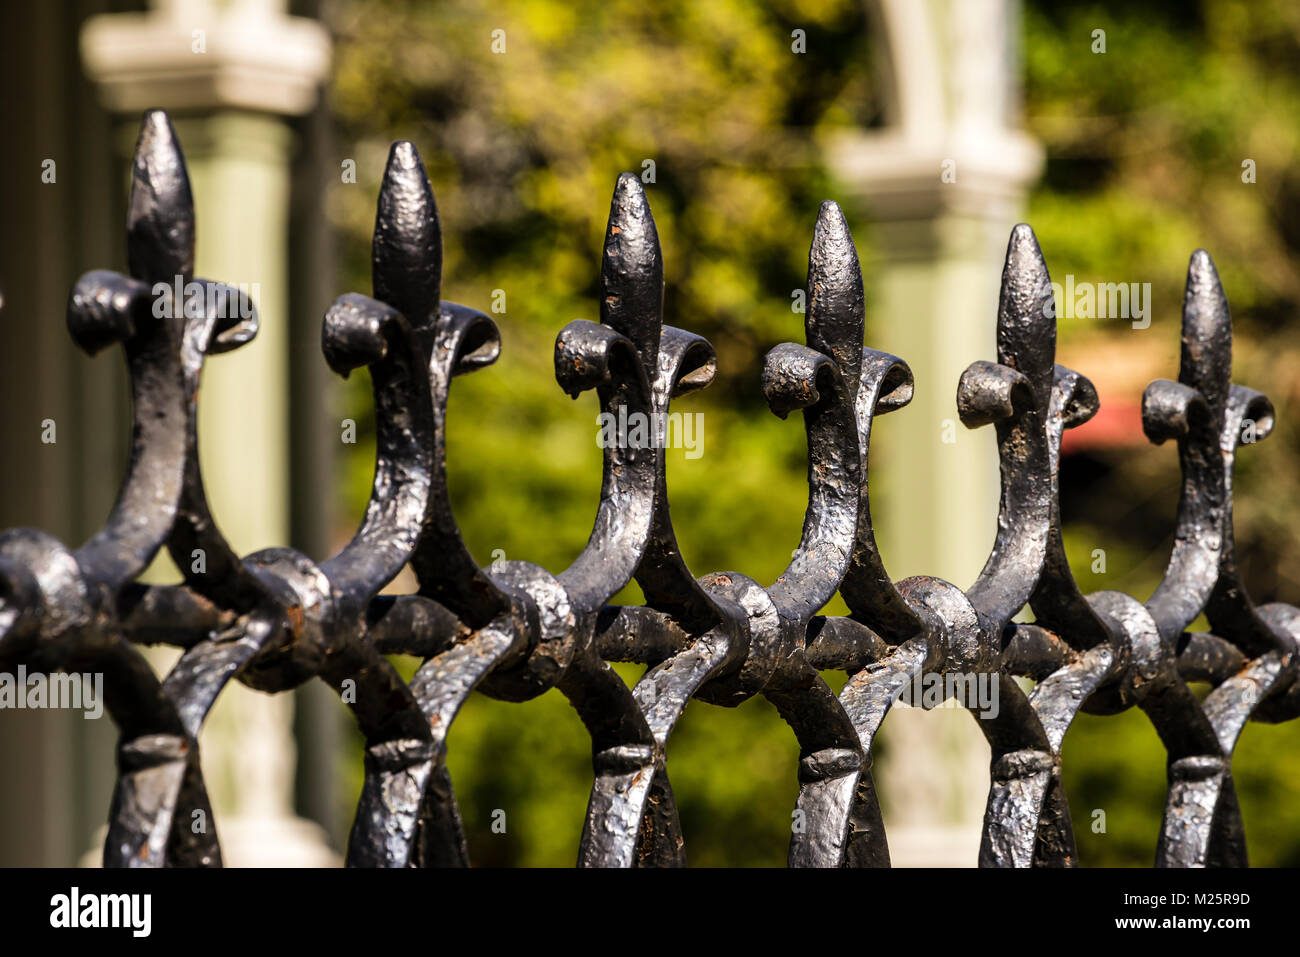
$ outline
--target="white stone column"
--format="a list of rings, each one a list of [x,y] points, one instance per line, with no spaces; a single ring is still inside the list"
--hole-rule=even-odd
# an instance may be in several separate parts
[[[243,554],[288,542],[288,217],[291,134],[285,120],[312,110],[329,65],[330,43],[324,28],[313,20],[286,16],[286,0],[155,0],[149,13],[100,15],[83,24],[81,58],[106,107],[133,129],[139,113],[152,107],[171,110],[189,170],[196,204],[198,276],[252,286],[262,325],[254,343],[206,363],[200,403],[200,456],[207,493],[217,522],[237,552]],[[318,866],[337,862],[320,830],[293,813],[293,696],[268,696],[232,683],[222,694],[200,737],[203,765],[227,865]],[[175,656],[156,659],[165,668]]]
[[[1042,148],[1016,128],[1019,26],[1016,0],[869,0],[875,37],[884,56],[885,128],[846,134],[828,144],[830,162],[846,193],[868,216],[866,239],[876,258],[867,262],[867,343],[908,361],[917,380],[913,403],[873,431],[871,470],[881,551],[894,580],[918,574],[936,575],[964,588],[974,581],[994,540],[998,500],[996,447],[992,428],[968,431],[958,421],[954,395],[961,372],[975,359],[995,359],[996,310],[1001,266],[1010,229],[1019,219],[1026,191],[1042,169]],[[969,713],[941,710],[926,712],[901,708],[890,713],[880,732],[884,753],[876,774],[893,861],[899,865],[974,866],[988,782],[988,747]]]

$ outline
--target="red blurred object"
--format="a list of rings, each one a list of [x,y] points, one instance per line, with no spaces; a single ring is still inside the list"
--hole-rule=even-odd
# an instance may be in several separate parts
[[[1147,444],[1142,428],[1140,402],[1107,400],[1103,398],[1098,413],[1089,421],[1064,433],[1061,451],[1063,456],[1094,449],[1124,447]]]

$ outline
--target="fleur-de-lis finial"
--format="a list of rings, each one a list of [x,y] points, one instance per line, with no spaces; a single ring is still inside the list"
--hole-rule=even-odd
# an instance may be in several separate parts
[[[1226,512],[1227,476],[1220,448],[1231,381],[1231,322],[1226,297],[1210,255],[1204,250],[1196,250],[1189,263],[1183,307],[1182,342],[1178,383],[1157,379],[1144,391],[1142,409],[1144,432],[1157,444],[1176,438],[1183,481],[1173,550],[1162,582],[1146,604],[1165,642],[1171,644],[1204,607],[1218,577]]]
[[[1051,400],[1056,332],[1050,275],[1031,227],[1023,223],[1014,227],[1008,245],[1000,292],[997,328],[997,363],[975,362],[964,373],[958,387],[958,409],[962,422],[970,428],[996,423],[1002,479],[1002,488],[997,538],[984,568],[967,594],[974,606],[1000,629],[1025,604],[1038,580],[1046,553],[1050,520],[1049,482],[1045,481],[1050,469],[1045,421]]]
[[[168,115],[155,109],[144,114],[134,157],[127,220],[127,250],[131,277],[102,271],[88,273],[75,284],[67,309],[67,324],[74,339],[90,353],[116,340],[125,344],[131,378],[136,436],[129,468],[113,513],[103,530],[77,552],[84,572],[96,580],[122,584],[143,570],[170,533],[179,509],[187,459],[187,422],[192,429],[199,373],[205,352],[235,347],[252,338],[257,328],[256,310],[243,293],[219,283],[193,282],[195,230],[193,200],[183,157]]]
[[[1143,395],[1143,427],[1154,443],[1177,439],[1183,481],[1174,546],[1165,575],[1145,606],[1159,632],[1163,666],[1158,695],[1143,703],[1169,748],[1169,790],[1157,853],[1157,864],[1243,866],[1246,862],[1245,839],[1230,769],[1232,749],[1246,722],[1270,693],[1294,680],[1298,623],[1294,608],[1276,604],[1256,609],[1242,585],[1236,563],[1232,513],[1232,473],[1237,447],[1268,436],[1273,424],[1273,407],[1264,395],[1231,383],[1232,316],[1214,263],[1205,250],[1196,250],[1189,263],[1183,311],[1179,381],[1156,380]],[[1174,664],[1184,630],[1203,610],[1216,634],[1236,647],[1244,657],[1240,674],[1224,682],[1200,704],[1186,687]],[[1258,709],[1267,715],[1267,702]]]
[[[649,541],[654,513],[656,484],[662,469],[667,422],[655,419],[654,412],[665,412],[675,383],[664,383],[660,374],[660,349],[665,330],[663,323],[663,266],[658,234],[641,182],[633,173],[622,173],[616,182],[603,245],[598,324],[579,320],[567,325],[556,339],[555,368],[558,384],[573,397],[594,387],[604,414],[618,421],[641,422],[641,438],[633,431],[604,446],[601,502],[587,546],[570,567],[557,576],[581,616],[590,617],[635,574]]]

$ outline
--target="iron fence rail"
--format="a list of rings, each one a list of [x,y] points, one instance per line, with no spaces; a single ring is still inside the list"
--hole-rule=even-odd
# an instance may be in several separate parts
[[[321,340],[326,362],[338,373],[370,367],[377,421],[376,477],[360,530],[340,552],[322,563],[282,547],[240,558],[225,541],[206,500],[197,452],[196,411],[203,360],[251,340],[258,319],[243,291],[194,276],[194,213],[185,163],[166,114],[146,113],[135,156],[127,225],[129,275],[95,271],[79,279],[68,302],[68,330],[86,352],[123,345],[135,399],[132,452],[118,501],[103,530],[75,552],[39,530],[0,533],[0,666],[101,673],[121,741],[104,861],[107,866],[219,866],[216,828],[191,828],[195,810],[212,817],[199,762],[198,733],[219,692],[232,679],[273,694],[319,678],[343,697],[365,736],[364,782],[346,856],[351,866],[462,866],[470,860],[445,758],[448,729],[472,691],[520,702],[557,687],[576,709],[592,739],[594,779],[577,859],[581,866],[683,865],[686,855],[665,759],[666,741],[691,698],[729,707],[763,694],[797,735],[801,754],[788,862],[798,866],[887,866],[890,855],[870,770],[873,739],[905,688],[925,678],[1032,678],[1030,694],[1011,679],[998,682],[998,708],[976,715],[992,750],[991,783],[978,863],[985,866],[1074,866],[1077,852],[1061,777],[1061,743],[1075,714],[1143,709],[1168,752],[1168,794],[1155,863],[1167,866],[1245,865],[1247,852],[1229,762],[1246,721],[1284,722],[1300,714],[1296,648],[1300,611],[1286,604],[1254,607],[1240,581],[1233,540],[1231,477],[1236,449],[1270,432],[1273,412],[1267,397],[1232,383],[1229,308],[1210,256],[1196,251],[1187,274],[1179,381],[1154,381],[1143,396],[1143,428],[1152,441],[1176,440],[1183,479],[1174,548],[1160,586],[1146,603],[1119,592],[1081,593],[1062,548],[1058,479],[1061,435],[1098,411],[1097,393],[1085,377],[1054,363],[1055,322],[1048,270],[1029,226],[1012,230],[1002,281],[995,361],[975,361],[960,379],[956,405],[965,426],[994,425],[1003,477],[997,537],[983,571],[966,591],[931,576],[891,581],[874,538],[866,482],[873,420],[910,402],[913,377],[903,359],[864,347],[864,290],[853,240],[835,203],[821,206],[809,257],[805,344],[783,343],[765,357],[761,387],[778,417],[801,411],[807,436],[809,497],[801,539],[785,572],[769,586],[733,571],[696,576],[683,561],[670,519],[663,449],[671,399],[710,384],[717,362],[706,339],[663,323],[662,266],[655,225],[638,177],[625,173],[616,184],[601,263],[599,322],[570,322],[555,341],[555,377],[566,394],[594,391],[604,413],[642,416],[650,435],[605,445],[601,498],[587,548],[560,574],[520,560],[479,567],[461,539],[446,490],[446,407],[453,378],[492,364],[501,343],[489,316],[441,299],[441,235],[434,198],[414,145],[394,144],[380,193],[373,242],[373,297],[345,294],[326,313]],[[148,586],[135,581],[164,545],[185,575],[181,586]],[[166,642],[184,653],[161,679],[134,646]],[[409,564],[420,585],[413,595],[378,595]],[[383,656],[393,652],[424,659],[408,684]],[[607,604],[633,578],[646,596],[643,608]],[[631,689],[608,664],[614,660],[650,665]],[[837,592],[851,611],[844,618],[817,614]],[[850,674],[837,696],[818,672]],[[178,301],[176,276],[204,293]],[[1186,682],[1208,681],[1214,689],[1200,702]],[[1203,611],[1213,633],[1186,633]],[[1012,620],[1028,606],[1033,625]]]

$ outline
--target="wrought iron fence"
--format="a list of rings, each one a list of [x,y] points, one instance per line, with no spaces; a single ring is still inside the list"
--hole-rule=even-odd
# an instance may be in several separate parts
[[[1077,854],[1061,777],[1061,743],[1075,714],[1144,710],[1168,752],[1168,794],[1155,863],[1169,866],[1244,865],[1245,841],[1229,763],[1246,721],[1280,722],[1300,715],[1295,647],[1300,611],[1282,603],[1255,608],[1240,582],[1233,542],[1231,480],[1235,450],[1269,434],[1274,411],[1264,395],[1230,383],[1231,333],[1227,302],[1209,255],[1195,252],[1187,274],[1179,381],[1156,380],[1143,395],[1143,428],[1154,443],[1176,439],[1183,479],[1174,548],[1161,584],[1145,603],[1116,591],[1082,595],[1067,563],[1060,531],[1058,476],[1061,435],[1097,412],[1097,395],[1086,377],[1054,363],[1055,323],[1049,274],[1030,227],[1013,229],[1003,273],[995,361],[975,361],[960,379],[956,405],[966,426],[995,425],[1003,481],[997,538],[983,571],[967,591],[929,576],[891,582],[874,539],[867,492],[868,441],[875,417],[908,404],[913,380],[904,360],[863,346],[864,296],[855,247],[837,205],[822,205],[809,255],[806,344],[783,343],[765,357],[761,387],[778,417],[802,411],[809,453],[809,499],[800,542],[785,573],[767,587],[736,571],[694,576],[681,558],[670,519],[663,453],[671,398],[709,385],[716,359],[706,339],[662,323],[662,261],[654,223],[638,178],[626,173],[616,183],[601,264],[599,322],[570,322],[555,341],[555,377],[572,397],[593,389],[604,412],[645,422],[640,438],[605,444],[601,499],[587,548],[559,575],[520,560],[478,567],[460,537],[446,491],[445,415],[452,378],[491,365],[500,350],[497,328],[485,314],[440,299],[441,234],[433,195],[414,145],[394,144],[381,189],[373,239],[373,296],[343,295],[324,317],[323,355],[337,373],[370,367],[378,430],[374,486],[359,531],[338,554],[321,563],[282,547],[239,558],[226,543],[206,501],[196,448],[196,406],[204,357],[246,344],[258,319],[242,291],[194,276],[194,217],[185,163],[166,114],[145,115],[135,156],[127,224],[129,275],[93,271],[76,282],[66,313],[71,336],[89,354],[120,342],[132,375],[134,428],[130,467],[105,528],[75,552],[35,529],[0,533],[0,669],[103,673],[108,706],[122,734],[104,860],[107,866],[220,865],[215,829],[189,826],[197,809],[211,817],[196,742],[205,717],[228,681],[281,693],[318,677],[344,698],[365,736],[364,783],[347,850],[351,866],[466,865],[469,856],[445,758],[448,729],[472,691],[520,702],[557,687],[575,707],[592,738],[594,781],[577,859],[582,866],[682,865],[686,856],[664,758],[667,738],[691,698],[729,707],[763,694],[791,726],[802,752],[788,861],[794,866],[888,865],[888,847],[870,771],[873,740],[892,704],[923,679],[935,678],[938,698],[963,698],[963,680],[993,680],[998,705],[975,715],[992,749],[991,783],[979,857],[981,866],[1072,866]],[[135,580],[164,545],[185,575],[181,586],[145,586]],[[134,645],[178,645],[180,661],[160,680]],[[378,594],[409,563],[420,586],[411,596]],[[606,604],[633,578],[646,596],[643,608]],[[393,652],[424,659],[408,684],[384,657]],[[614,660],[651,666],[631,689],[608,664]],[[851,611],[845,618],[817,614],[838,591]],[[819,675],[827,669],[850,675],[838,696]],[[1200,702],[1186,682],[1208,681],[1214,689]],[[1185,632],[1203,611],[1214,633]],[[1028,605],[1034,624],[1012,621]]]

